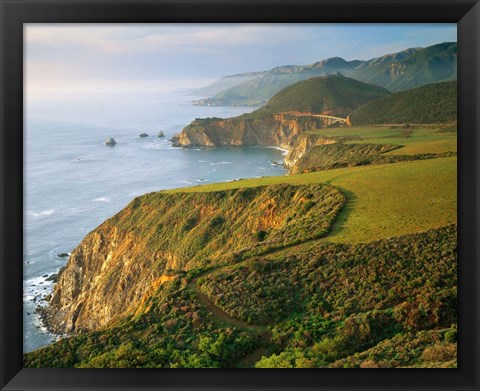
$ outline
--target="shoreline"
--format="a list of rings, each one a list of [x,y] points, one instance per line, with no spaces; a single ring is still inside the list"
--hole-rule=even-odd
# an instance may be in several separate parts
[[[37,325],[33,324],[33,327],[40,326],[54,340],[46,344],[31,350],[25,350],[24,353],[29,353],[48,346],[56,342],[60,339],[77,335],[77,333],[65,333],[62,326],[58,321],[57,316],[58,310],[51,306],[50,300],[54,291],[60,275],[68,264],[68,260],[65,265],[59,268],[55,274],[57,275],[57,280],[51,286],[51,287],[36,304],[33,311],[38,314]],[[210,181],[203,178],[196,183],[199,186],[208,183],[210,184],[226,182],[232,182],[244,179],[262,177],[253,175],[249,176],[242,175],[235,178],[223,181],[218,179],[214,181]],[[265,146],[257,145],[255,146],[242,146],[239,148],[258,148],[275,149],[281,151],[283,157],[289,152],[286,149],[274,146]],[[198,150],[218,149],[220,147],[200,147]],[[159,192],[171,189],[158,189],[153,192]],[[287,170],[283,169],[281,175],[287,175]],[[278,164],[278,167],[284,168],[283,164]],[[265,164],[272,161],[265,160]],[[79,245],[84,238],[83,237],[77,245]],[[191,187],[189,186],[181,186],[184,187]],[[148,192],[142,194],[148,194]],[[45,298],[50,297],[50,299]],[[233,148],[237,149],[238,147]],[[95,229],[96,227],[91,228]]]
[[[288,149],[276,146],[254,146],[256,147],[267,148],[271,149],[275,149],[281,151],[283,156],[285,156],[291,151]]]

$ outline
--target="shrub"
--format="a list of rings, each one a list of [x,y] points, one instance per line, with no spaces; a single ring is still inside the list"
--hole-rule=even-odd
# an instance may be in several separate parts
[[[263,230],[260,230],[255,233],[255,240],[258,242],[263,242],[267,235],[267,232]]]

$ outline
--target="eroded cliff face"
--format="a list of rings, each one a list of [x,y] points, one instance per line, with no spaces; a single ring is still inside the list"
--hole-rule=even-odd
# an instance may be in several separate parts
[[[197,119],[183,129],[181,133],[175,136],[172,141],[174,146],[185,147],[192,147],[196,146],[207,147],[234,146],[252,146],[256,145],[265,146],[276,146],[287,149],[291,149],[300,135],[306,131],[318,129],[324,127],[321,118],[315,117],[297,117],[278,114],[263,118],[244,118],[240,117],[228,119]]]
[[[53,321],[59,331],[71,333],[97,329],[105,327],[113,319],[123,315],[130,310],[131,305],[141,299],[144,294],[157,285],[159,281],[165,281],[163,274],[168,263],[176,263],[174,254],[152,253],[145,257],[145,243],[132,233],[120,230],[109,222],[105,222],[85,238],[72,254],[65,270],[60,277],[52,295],[50,306],[55,309]]]
[[[312,148],[316,146],[322,145],[333,144],[337,143],[337,139],[329,138],[319,135],[315,135],[303,134],[298,137],[296,141],[289,150],[284,160],[284,165],[290,169],[289,174],[292,174],[292,168],[299,159],[308,151]]]
[[[408,69],[408,64],[402,63],[394,63],[390,65],[385,69],[385,75],[391,80],[395,80],[403,75]]]
[[[333,187],[325,185],[294,186],[290,185],[267,186],[200,193],[150,193],[133,200],[128,206],[87,235],[81,243],[73,252],[56,285],[47,312],[47,323],[53,331],[60,333],[73,333],[98,330],[127,315],[134,315],[141,303],[169,281],[193,269],[232,262],[301,240],[318,237],[326,233],[332,221],[344,203],[344,197]]]

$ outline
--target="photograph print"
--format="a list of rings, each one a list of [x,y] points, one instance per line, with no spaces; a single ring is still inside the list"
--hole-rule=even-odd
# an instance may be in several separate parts
[[[457,368],[457,24],[28,24],[24,24],[24,164],[23,367],[30,368]]]

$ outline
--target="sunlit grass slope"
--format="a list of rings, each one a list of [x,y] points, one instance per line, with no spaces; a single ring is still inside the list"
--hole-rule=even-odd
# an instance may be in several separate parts
[[[457,182],[456,178],[457,166],[456,157],[449,157],[418,161],[414,161],[374,166],[353,167],[296,175],[242,180],[168,191],[169,193],[182,192],[202,192],[283,183],[296,184],[328,183],[340,189],[348,199],[347,204],[328,238],[335,242],[358,243],[440,227],[455,222],[457,213]]]
[[[457,152],[457,132],[442,132],[444,125],[435,125],[429,126],[421,125],[423,126],[405,128],[401,126],[372,126],[346,127],[325,129],[321,129],[309,132],[311,134],[320,134],[329,137],[350,137],[353,139],[345,142],[350,143],[358,143],[398,145],[402,147],[386,153],[385,154],[391,155],[407,155],[433,153]]]

